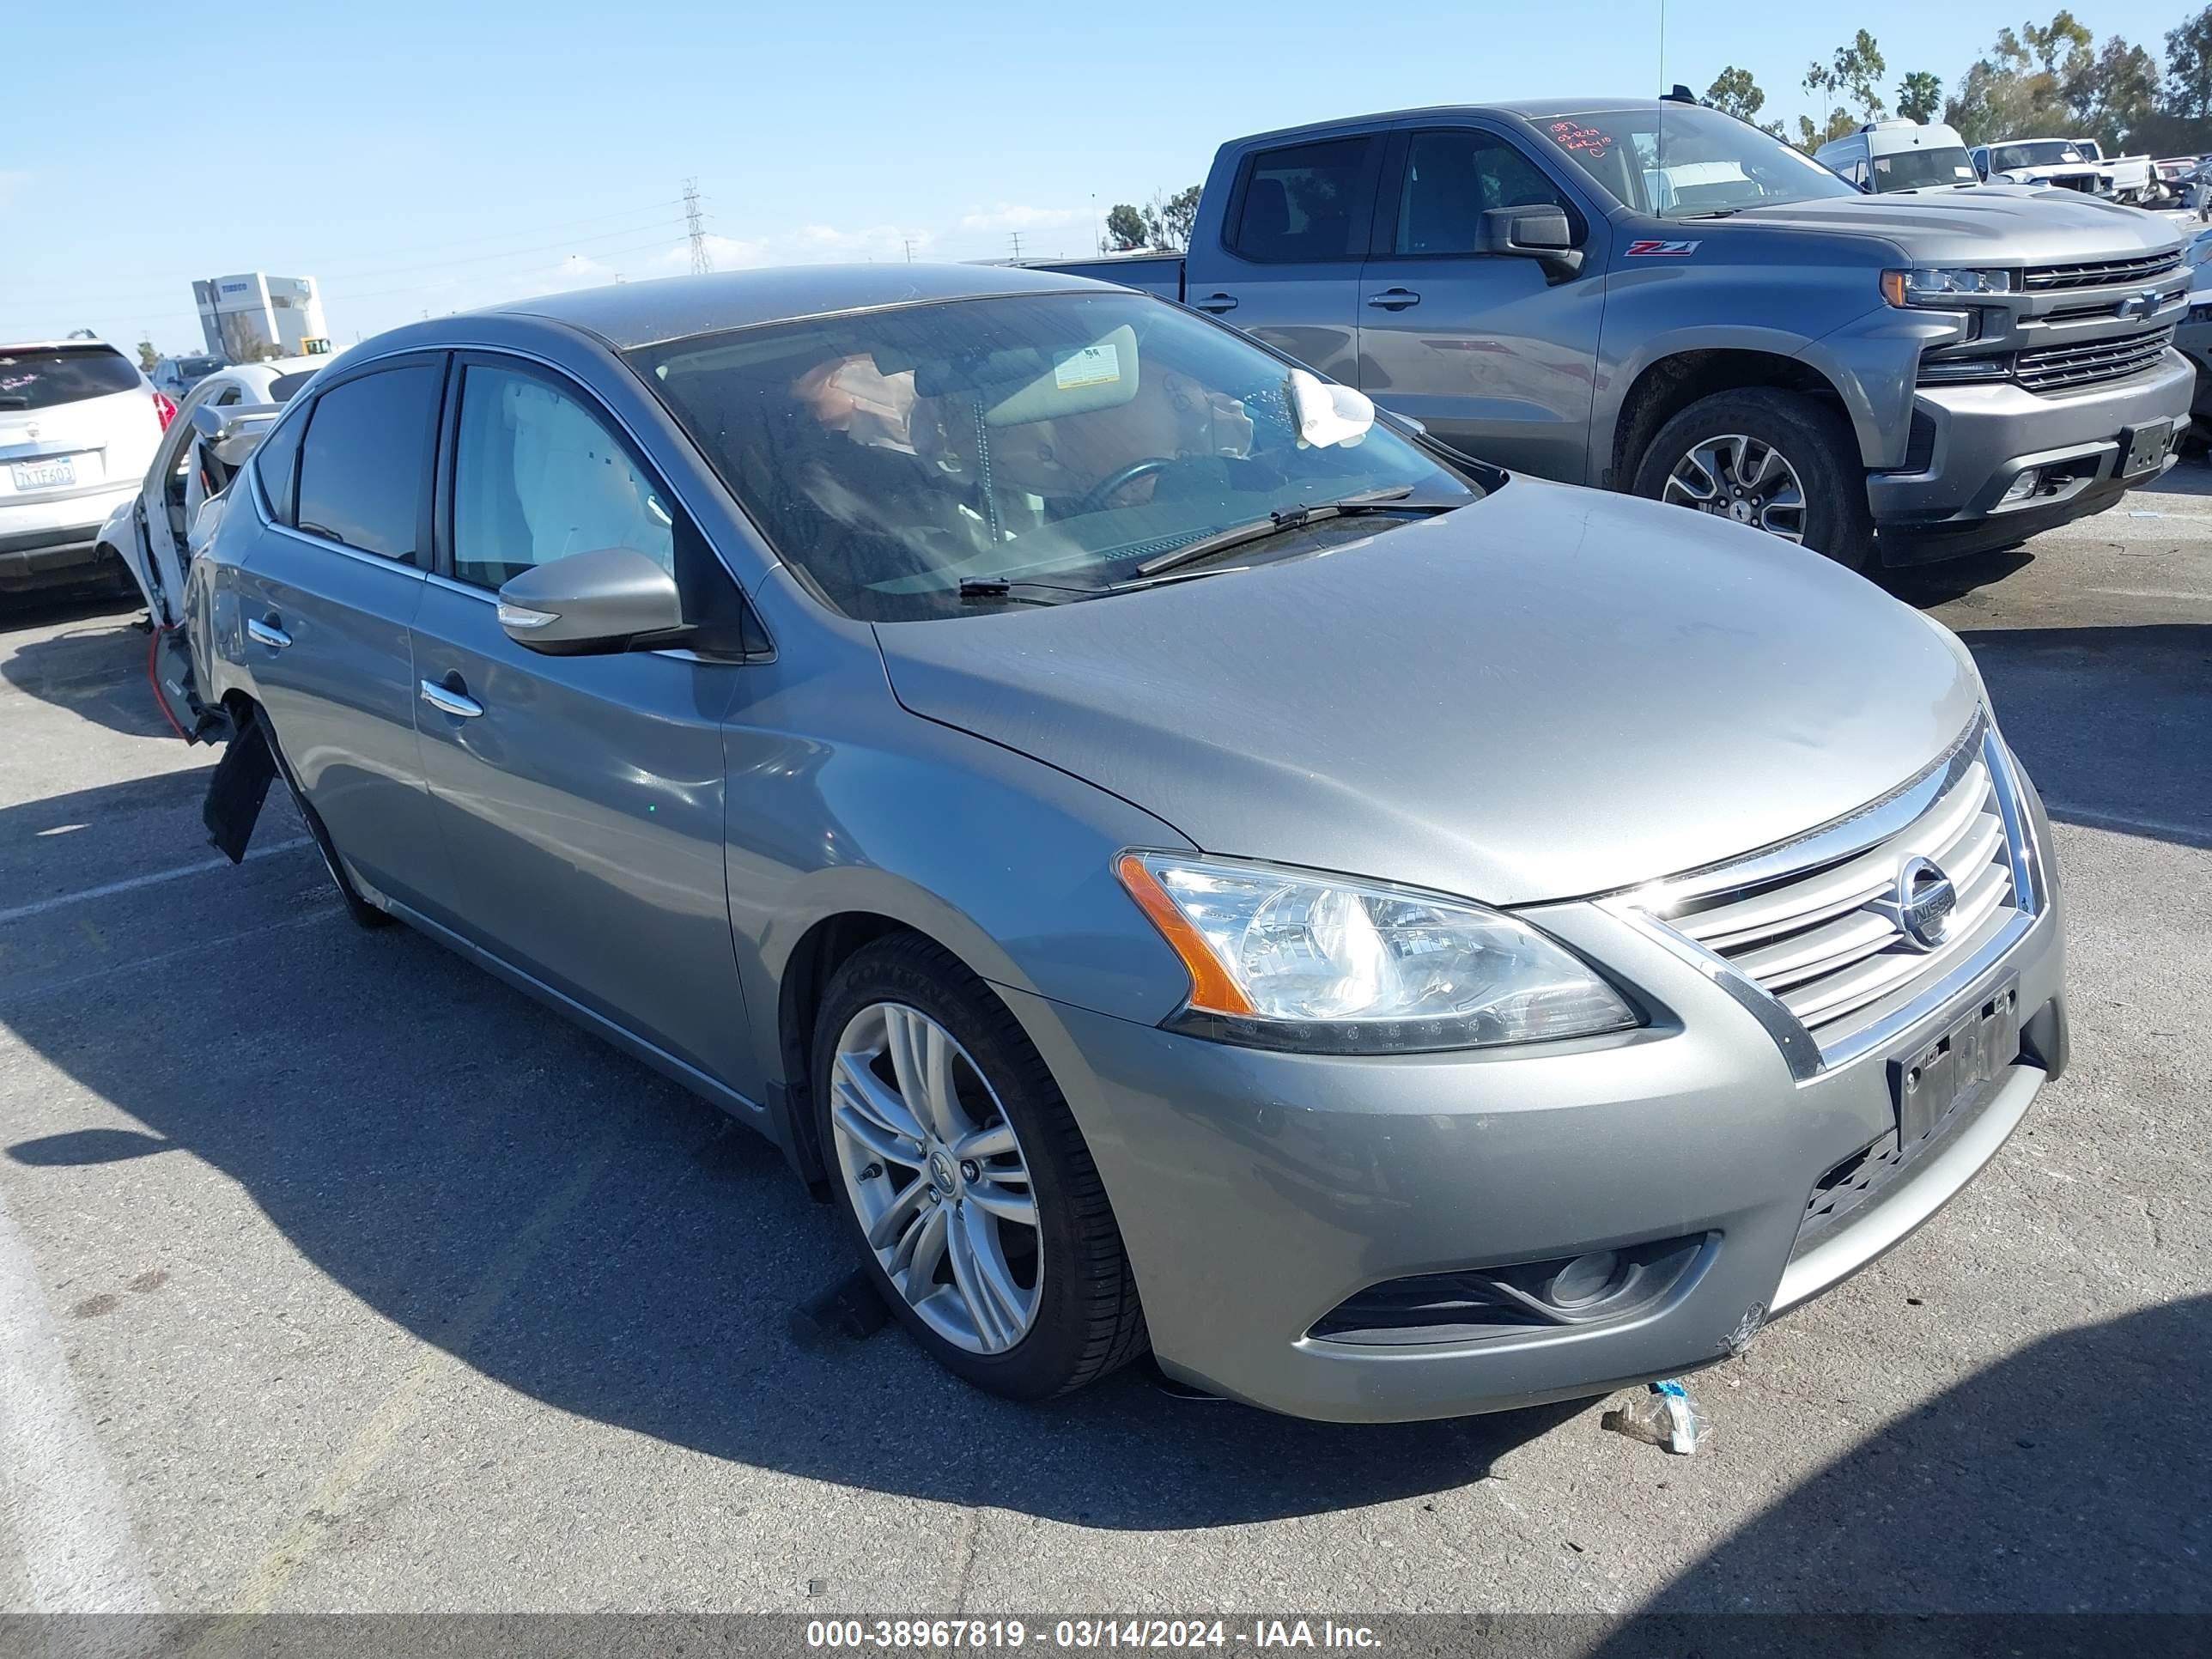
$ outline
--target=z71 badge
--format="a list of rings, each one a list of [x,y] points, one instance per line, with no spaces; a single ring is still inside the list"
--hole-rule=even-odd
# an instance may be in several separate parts
[[[1702,244],[1700,240],[1671,240],[1654,239],[1643,239],[1632,241],[1625,250],[1626,257],[1691,257]]]

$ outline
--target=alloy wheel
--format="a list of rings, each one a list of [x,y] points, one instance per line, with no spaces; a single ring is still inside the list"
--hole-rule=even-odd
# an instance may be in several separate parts
[[[839,1037],[833,1071],[830,1117],[836,1157],[848,1201],[891,1287],[934,1332],[964,1350],[986,1354],[1003,1352],[1018,1343],[1036,1322],[1044,1273],[1036,1198],[1020,1141],[994,1090],[951,1033],[915,1007],[878,1001],[855,1013]]]
[[[1677,461],[1667,477],[1662,500],[1730,519],[1798,544],[1804,540],[1808,498],[1797,472],[1780,450],[1765,441],[1742,434],[1725,434],[1698,441]]]

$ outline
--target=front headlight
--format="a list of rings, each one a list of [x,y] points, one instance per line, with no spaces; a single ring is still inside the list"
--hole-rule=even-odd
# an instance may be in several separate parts
[[[1881,276],[1881,289],[1886,301],[1893,307],[1929,306],[1954,306],[1961,297],[2001,295],[2012,291],[2014,274],[2010,270],[1953,268],[1917,268],[1885,270]]]
[[[1419,1052],[1559,1039],[1627,1029],[1640,1022],[1624,998],[1567,949],[1510,916],[1471,903],[1386,885],[1238,861],[1130,852],[1118,860],[1120,879],[1189,969],[1193,993],[1171,1024],[1190,1034],[1263,1047],[1353,1054]]]

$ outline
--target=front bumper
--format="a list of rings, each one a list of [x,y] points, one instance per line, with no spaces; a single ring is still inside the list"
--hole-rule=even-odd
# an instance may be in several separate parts
[[[1006,992],[1061,1083],[1097,1160],[1134,1269],[1156,1356],[1170,1375],[1212,1391],[1297,1416],[1382,1422],[1474,1413],[1599,1394],[1725,1358],[1773,1311],[1803,1301],[1867,1264],[1931,1215],[1996,1152],[2063,1054],[2062,918],[2056,894],[2022,938],[1954,996],[1881,1047],[1798,1083],[1761,1023],[1681,957],[1594,905],[1555,906],[1531,916],[1679,1016],[1637,1032],[1533,1050],[1361,1059],[1238,1049]],[[1692,1269],[1648,1309],[1581,1328],[1520,1328],[1433,1345],[1375,1344],[1310,1334],[1315,1323],[1358,1291],[1404,1277],[1562,1256],[1695,1235],[1714,1236]],[[2025,1037],[2022,1056],[1979,1101],[1961,1108],[1923,1152],[1809,1250],[1798,1249],[1816,1182],[1897,1124],[1887,1062],[1929,1042],[1975,1000],[2016,980]]]
[[[1918,387],[1913,401],[1914,422],[1925,426],[1911,469],[1871,473],[1868,481],[1869,504],[1890,562],[1910,562],[2008,544],[2110,507],[2125,490],[2157,479],[2177,450],[2191,408],[2196,370],[2180,353],[2170,349],[2154,370],[2078,393],[2045,396],[2009,383]],[[2130,477],[2122,477],[2130,432],[2160,421],[2175,422],[2164,463]],[[2033,467],[2064,480],[2057,491],[2007,503],[2002,498],[2023,472]]]

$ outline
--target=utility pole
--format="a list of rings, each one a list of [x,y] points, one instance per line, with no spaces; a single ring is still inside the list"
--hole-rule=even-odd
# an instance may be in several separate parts
[[[1021,258],[1021,240],[1020,234],[1018,230],[1011,233],[1013,258],[1018,262]]]
[[[683,196],[688,229],[690,273],[696,275],[708,274],[713,269],[706,246],[696,176],[684,180]]]
[[[909,237],[902,239],[906,263],[911,264],[914,260],[913,239]]]

